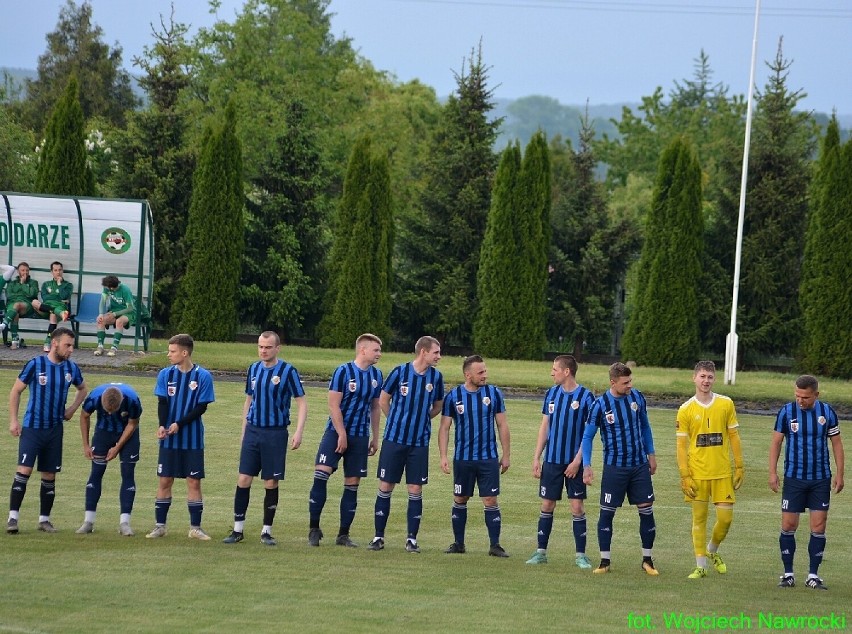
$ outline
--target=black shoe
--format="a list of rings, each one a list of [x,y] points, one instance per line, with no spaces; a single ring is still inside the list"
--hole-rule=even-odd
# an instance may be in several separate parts
[[[465,545],[454,542],[444,551],[447,554],[464,554],[466,551]]]
[[[490,547],[488,552],[489,556],[504,558],[508,558],[510,556],[499,544],[495,544]]]
[[[308,541],[309,545],[317,548],[320,544],[320,542],[323,538],[323,531],[319,528],[312,528],[309,530]]]
[[[807,580],[805,585],[809,588],[819,590],[828,590],[827,586],[825,586],[822,579],[818,577],[811,577],[807,579]]]
[[[260,539],[261,543],[268,546],[277,546],[277,540],[268,533],[261,533]]]
[[[777,587],[786,588],[795,587],[795,580],[793,574],[786,574],[781,576]]]
[[[228,544],[234,544],[243,541],[244,537],[244,533],[240,532],[232,530],[232,531],[227,537],[222,540],[223,543]]]
[[[373,551],[378,551],[384,549],[384,539],[381,537],[376,537],[372,540],[371,540],[367,547],[368,550]]]
[[[410,553],[419,553],[421,552],[420,548],[415,539],[408,538],[405,545],[405,550]]]
[[[19,530],[18,525],[18,520],[10,518],[7,522],[6,530],[7,534],[18,534]]]
[[[353,548],[357,548],[359,545],[351,540],[348,534],[337,535],[336,541],[336,545]]]

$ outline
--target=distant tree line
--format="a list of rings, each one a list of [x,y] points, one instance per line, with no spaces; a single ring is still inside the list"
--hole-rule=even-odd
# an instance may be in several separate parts
[[[189,39],[187,27],[168,15],[152,28],[150,47],[134,61],[146,98],[142,106],[131,92],[120,48],[106,46],[89,4],[68,0],[22,99],[12,99],[7,81],[0,110],[0,189],[149,199],[154,213],[157,261],[153,316],[165,331],[189,330],[200,339],[231,341],[237,332],[276,329],[286,338],[347,347],[361,331],[374,331],[393,345],[406,347],[423,333],[495,357],[541,359],[545,351],[616,353],[644,364],[688,367],[700,356],[721,357],[730,311],[746,99],[713,80],[708,57],[700,51],[692,78],[676,82],[666,95],[660,87],[606,124],[576,110],[566,114],[546,98],[523,99],[508,115],[517,120],[539,111],[544,130],[514,128],[515,139],[497,143],[501,128],[482,48],[473,48],[455,77],[456,89],[442,105],[431,88],[416,81],[400,83],[359,55],[349,39],[332,36],[328,0],[248,0],[232,22],[220,21]],[[748,179],[738,319],[741,363],[791,354],[802,369],[833,376],[852,377],[848,338],[852,299],[848,269],[837,261],[852,236],[849,216],[852,151],[833,116],[827,122],[796,108],[804,94],[787,86],[789,64],[779,43],[768,82],[757,94]]]

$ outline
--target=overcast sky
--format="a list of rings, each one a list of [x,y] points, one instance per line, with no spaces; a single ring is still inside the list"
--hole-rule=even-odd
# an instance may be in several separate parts
[[[453,74],[480,39],[497,98],[514,98],[537,94],[551,96],[566,104],[636,102],[659,86],[668,92],[676,80],[690,79],[701,48],[708,54],[715,80],[727,84],[733,94],[746,94],[754,30],[755,0],[331,0],[334,34],[349,36],[362,55],[403,82],[416,78],[434,87],[440,97],[454,89]],[[782,35],[784,56],[793,62],[789,71],[788,88],[808,93],[799,107],[852,115],[852,82],[848,81],[852,58],[852,0],[761,0],[758,36],[757,87],[764,87],[767,75],[766,61],[773,59]],[[0,0],[4,27],[0,36],[0,66],[36,69],[38,56],[46,50],[45,34],[55,29],[62,0]],[[123,46],[125,65],[150,42],[150,23],[170,11],[171,0],[91,0],[95,22],[103,29],[106,42]],[[196,27],[213,23],[206,0],[174,0],[176,19]],[[244,0],[222,0],[217,17],[232,21]]]

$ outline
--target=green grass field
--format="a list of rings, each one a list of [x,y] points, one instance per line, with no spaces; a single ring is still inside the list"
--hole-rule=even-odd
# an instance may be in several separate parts
[[[512,467],[502,480],[502,544],[513,557],[504,561],[486,556],[488,543],[479,501],[471,500],[465,556],[443,555],[442,550],[453,540],[449,521],[452,479],[440,472],[436,442],[432,448],[432,478],[424,493],[424,516],[419,540],[423,551],[419,556],[404,552],[406,494],[401,486],[394,495],[384,552],[368,552],[364,547],[372,536],[376,479],[362,480],[358,512],[351,536],[363,546],[357,550],[334,547],[342,476],[333,475],[322,523],[327,538],[318,550],[307,546],[307,495],[311,484],[315,452],[327,416],[324,388],[309,388],[309,416],[303,447],[290,453],[274,533],[280,545],[273,549],[259,544],[262,487],[255,483],[244,543],[229,547],[219,542],[231,529],[243,387],[242,381],[216,381],[216,401],[205,416],[207,435],[204,526],[215,541],[203,543],[187,539],[188,518],[181,481],[177,481],[166,539],[146,541],[144,534],[152,525],[156,479],[155,402],[151,375],[123,378],[143,395],[142,458],[137,469],[137,495],[133,523],[138,536],[124,539],[117,534],[119,465],[108,467],[94,535],[74,535],[83,518],[84,489],[89,467],[83,456],[77,418],[66,425],[64,463],[52,518],[60,533],[51,536],[37,532],[38,479],[32,478],[21,512],[21,535],[0,535],[0,632],[171,632],[456,631],[485,632],[549,631],[608,632],[631,631],[647,626],[646,615],[658,631],[668,631],[663,617],[670,612],[699,616],[747,615],[759,630],[759,614],[789,617],[852,613],[852,530],[852,492],[844,492],[833,498],[823,575],[831,591],[819,593],[803,587],[807,563],[807,520],[799,530],[797,566],[800,588],[777,589],[779,498],[767,488],[767,450],[773,418],[745,415],[740,417],[747,471],[730,535],[721,549],[730,573],[690,582],[685,578],[694,566],[690,535],[690,512],[682,500],[675,461],[674,410],[653,409],[650,414],[658,452],[655,558],[662,575],[652,579],[641,572],[637,513],[627,506],[616,514],[612,574],[597,576],[575,568],[567,502],[558,505],[547,566],[531,567],[523,563],[535,549],[539,502],[530,464],[540,417],[540,401],[514,398],[507,405],[512,437]],[[4,431],[0,436],[0,489],[7,492],[15,469],[17,441]],[[596,526],[599,488],[592,486],[588,505],[590,558],[597,560]],[[7,391],[17,371],[0,369],[0,389]],[[112,377],[88,374],[90,387]],[[596,439],[595,456],[599,466],[600,446]]]

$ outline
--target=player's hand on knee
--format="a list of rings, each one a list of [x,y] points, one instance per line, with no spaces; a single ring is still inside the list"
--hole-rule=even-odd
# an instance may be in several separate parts
[[[686,496],[691,498],[695,498],[697,491],[697,486],[693,478],[689,475],[681,477],[681,487],[683,492]]]

